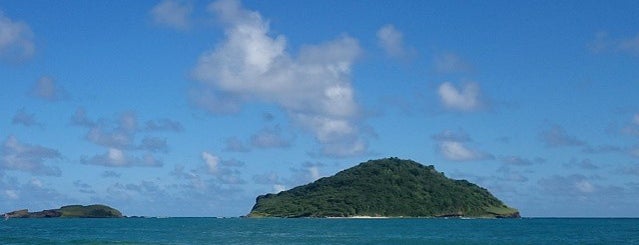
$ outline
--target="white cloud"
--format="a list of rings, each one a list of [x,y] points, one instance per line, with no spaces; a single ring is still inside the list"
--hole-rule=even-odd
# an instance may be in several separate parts
[[[187,1],[169,0],[163,0],[151,9],[150,13],[155,23],[161,25],[178,30],[187,30],[191,25],[190,20],[190,16],[193,10],[193,7],[191,3]]]
[[[19,195],[17,191],[15,190],[5,190],[5,194],[8,199],[10,199],[14,200],[19,199],[20,196]]]
[[[110,167],[131,167],[135,166],[146,167],[159,167],[163,166],[163,163],[150,154],[145,154],[140,157],[134,156],[130,156],[124,151],[120,149],[116,148],[109,148],[106,153],[102,154],[95,155],[89,158],[89,157],[84,156],[80,159],[83,164],[98,165]]]
[[[432,136],[432,137],[437,143],[437,149],[439,153],[443,155],[447,159],[453,161],[472,161],[490,159],[494,158],[492,155],[481,151],[469,148],[466,143],[473,141],[465,132],[461,130],[457,132],[449,130],[446,130],[442,132]]]
[[[31,145],[22,143],[15,136],[9,136],[0,149],[0,168],[8,170],[17,170],[40,175],[49,175],[58,176],[62,173],[59,168],[45,165],[46,160],[61,159],[61,155],[57,150],[37,145]]]
[[[70,119],[71,124],[87,128],[85,139],[94,144],[106,148],[104,153],[91,156],[82,156],[81,161],[85,164],[99,165],[111,167],[125,167],[138,166],[159,167],[163,165],[162,161],[155,156],[156,153],[169,153],[169,146],[166,138],[153,136],[152,133],[165,131],[174,132],[178,132],[183,129],[180,123],[169,119],[150,120],[146,122],[146,126],[141,128],[138,122],[138,118],[136,114],[132,112],[126,112],[121,114],[117,119],[113,120],[102,118],[96,121],[88,118],[84,109],[79,108]],[[136,140],[136,136],[141,132],[148,133],[140,141]],[[145,152],[140,155],[139,151]]]
[[[473,82],[467,83],[460,89],[456,88],[452,83],[448,82],[444,82],[439,86],[438,93],[440,97],[441,103],[447,108],[452,110],[467,111],[473,111],[481,109],[487,105],[482,99],[481,92],[478,84]]]
[[[483,155],[466,147],[463,143],[459,142],[449,141],[444,141],[439,144],[440,153],[448,160],[459,161],[467,161],[481,159]]]
[[[11,61],[18,61],[30,58],[35,52],[35,48],[32,39],[33,35],[28,25],[22,22],[17,22],[12,20],[1,11],[0,12],[0,59],[5,59]]]
[[[408,56],[409,52],[405,46],[403,40],[403,33],[396,29],[393,25],[388,24],[383,26],[377,31],[376,35],[378,39],[378,43],[390,57],[401,58]]]
[[[601,186],[598,186],[592,183],[592,178],[581,175],[559,176],[555,175],[547,178],[543,178],[538,181],[539,185],[548,192],[553,193],[564,196],[581,196],[596,193],[600,194],[604,192],[603,189],[608,189]]]
[[[50,77],[44,76],[39,79],[35,84],[29,93],[33,96],[50,102],[54,102],[62,100],[68,97],[67,92],[63,88],[56,84],[55,80]]]
[[[202,152],[201,156],[205,163],[207,168],[208,172],[212,174],[217,174],[218,172],[218,166],[220,161],[219,157],[216,156],[207,152]]]
[[[575,182],[575,186],[577,189],[578,190],[583,193],[591,193],[595,191],[595,188],[589,181],[585,180],[581,180],[577,182]]]
[[[452,73],[467,72],[472,70],[474,68],[470,64],[457,55],[452,53],[445,53],[435,56],[434,63],[435,71],[441,73]]]
[[[278,193],[286,190],[286,187],[283,185],[279,184],[275,184],[274,183],[273,188],[274,193]]]
[[[226,39],[213,50],[202,55],[192,73],[200,83],[201,87],[194,89],[191,96],[195,104],[204,109],[216,113],[237,111],[244,102],[253,101],[275,103],[285,110],[293,122],[312,132],[325,149],[337,143],[336,138],[340,139],[339,143],[345,145],[361,145],[361,139],[358,127],[359,119],[359,106],[355,101],[353,88],[350,83],[350,75],[352,64],[361,52],[357,40],[347,36],[319,45],[304,45],[295,58],[286,53],[286,38],[280,35],[272,37],[269,32],[269,24],[256,12],[243,9],[238,1],[228,0],[220,0],[209,5],[209,11],[215,13],[224,24]],[[362,151],[344,151],[340,152],[324,151],[325,155],[338,156],[360,154]]]

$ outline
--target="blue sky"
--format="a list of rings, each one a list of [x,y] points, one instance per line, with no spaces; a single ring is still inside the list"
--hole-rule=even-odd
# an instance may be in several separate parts
[[[112,205],[127,215],[170,216],[238,216],[248,213],[257,195],[284,190],[329,175],[367,160],[394,156],[433,165],[449,177],[474,181],[527,216],[639,216],[639,42],[639,2],[633,1],[498,1],[478,2],[456,1],[172,1],[8,1],[0,0],[0,210],[30,209],[39,210],[75,203],[102,203]]]

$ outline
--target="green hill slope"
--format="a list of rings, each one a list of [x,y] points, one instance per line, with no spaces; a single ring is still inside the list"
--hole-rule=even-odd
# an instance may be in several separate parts
[[[453,180],[436,171],[433,166],[425,166],[410,160],[403,160],[396,158],[386,158],[362,163],[357,166],[344,170],[331,177],[322,178],[312,183],[275,194],[262,195],[256,198],[256,203],[247,217],[341,217],[364,216],[406,217],[519,217],[518,211],[507,206],[491,194],[487,190],[465,180]]]

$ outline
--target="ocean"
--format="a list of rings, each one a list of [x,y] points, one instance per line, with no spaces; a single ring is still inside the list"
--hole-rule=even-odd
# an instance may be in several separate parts
[[[252,219],[230,218],[226,219],[206,218],[137,218],[115,219],[78,219],[54,218],[50,219],[11,219],[0,222],[0,244],[639,244],[639,219],[627,219],[545,218],[501,219]]]

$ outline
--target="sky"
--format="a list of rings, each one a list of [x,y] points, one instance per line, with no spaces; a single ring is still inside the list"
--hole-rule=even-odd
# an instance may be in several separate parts
[[[125,215],[230,217],[248,214],[258,195],[278,192],[325,177],[370,159],[397,157],[431,165],[449,177],[477,183],[526,217],[639,217],[639,18],[639,1],[299,1],[173,0],[151,1],[0,1],[0,213],[25,208],[35,211],[71,204],[105,203],[122,211]]]

